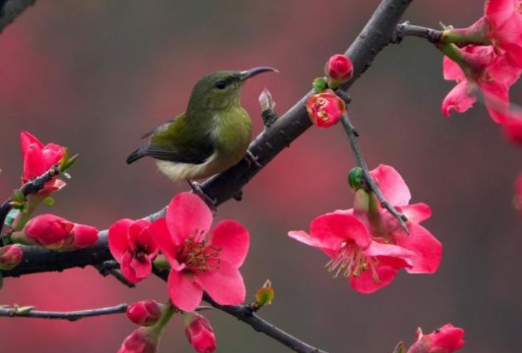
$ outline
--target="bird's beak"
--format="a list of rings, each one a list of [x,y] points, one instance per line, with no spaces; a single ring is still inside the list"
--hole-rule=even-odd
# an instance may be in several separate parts
[[[244,71],[240,72],[240,81],[244,82],[245,81],[250,78],[262,73],[267,72],[278,72],[278,70],[274,68],[270,67],[257,67]]]

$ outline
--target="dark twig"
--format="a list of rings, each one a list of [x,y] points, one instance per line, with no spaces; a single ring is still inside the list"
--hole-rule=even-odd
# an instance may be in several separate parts
[[[0,34],[4,28],[16,19],[25,10],[36,2],[36,0],[0,0]]]
[[[430,42],[436,44],[440,42],[442,38],[442,31],[420,26],[414,25],[409,24],[409,22],[404,22],[404,23],[397,25],[396,29],[391,39],[391,43],[400,44],[405,36],[413,36],[422,38],[426,39]]]
[[[19,189],[22,194],[25,197],[31,194],[35,194],[42,190],[47,182],[60,175],[61,171],[60,164],[55,164],[57,165],[52,166],[49,170],[40,176],[26,183]],[[0,231],[2,227],[8,214],[12,208],[12,198],[9,198],[0,205]]]
[[[127,304],[122,304],[114,306],[102,308],[78,311],[60,312],[31,310],[27,308],[20,308],[16,307],[10,308],[6,308],[0,307],[0,317],[9,317],[13,318],[18,317],[29,318],[50,319],[74,321],[89,317],[93,317],[117,314],[125,313],[127,309]]]
[[[378,199],[382,207],[389,211],[399,222],[406,233],[408,234],[409,232],[406,224],[407,218],[388,203],[381,191],[371,176],[358,142],[358,134],[350,121],[347,113],[344,113],[342,120],[342,125],[347,135],[358,165],[362,170],[364,179],[368,189],[374,193]]]
[[[410,4],[414,0],[383,0],[365,27],[345,54],[350,57],[354,66],[354,77],[341,87],[346,91],[369,67],[374,59],[383,48],[389,44],[398,22]],[[106,231],[100,233],[100,240],[93,246],[73,252],[57,253],[49,250],[33,247],[24,247],[24,261],[13,270],[1,272],[4,277],[20,276],[25,274],[52,271],[59,271],[69,268],[98,264],[112,259],[107,246]],[[311,125],[305,106],[307,100],[314,92],[310,91],[286,113],[282,116],[268,129],[258,136],[248,149],[264,167],[286,147],[308,129]],[[200,186],[206,194],[216,199],[216,205],[220,205],[230,199],[250,181],[262,169],[255,165],[249,164],[244,158],[240,163],[226,171],[211,178]],[[161,211],[149,217],[149,220],[164,216],[164,208]]]
[[[130,288],[134,288],[135,284],[127,280],[120,270],[120,264],[115,261],[107,261],[100,264],[93,265],[100,273],[103,276],[112,276],[120,282],[126,286]]]

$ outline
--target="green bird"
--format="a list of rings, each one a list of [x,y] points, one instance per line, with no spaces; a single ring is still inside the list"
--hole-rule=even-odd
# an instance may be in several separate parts
[[[252,124],[250,117],[240,103],[240,95],[243,84],[250,78],[265,72],[277,72],[273,67],[259,67],[244,71],[218,71],[207,75],[197,82],[192,92],[186,112],[163,124],[142,137],[150,137],[148,144],[132,152],[126,160],[130,164],[143,157],[148,156],[156,159],[159,170],[173,180],[187,180],[194,189],[193,180],[206,178],[223,171],[235,165],[244,157],[251,140]]]

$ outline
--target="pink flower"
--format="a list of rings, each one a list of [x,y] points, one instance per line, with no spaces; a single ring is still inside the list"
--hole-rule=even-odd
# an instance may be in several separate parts
[[[461,113],[467,111],[477,100],[476,95],[478,88],[483,93],[486,107],[492,119],[499,124],[505,122],[509,113],[509,89],[519,78],[522,69],[515,67],[504,57],[497,54],[492,46],[467,46],[461,49],[453,48],[455,54],[458,58],[459,64],[445,56],[443,63],[443,71],[445,80],[454,80],[458,83],[448,94],[443,101],[442,110],[445,115],[449,116],[451,109]]]
[[[185,311],[194,311],[200,302],[204,291],[218,303],[225,305],[236,305],[244,301],[245,295],[245,288],[242,276],[238,270],[245,258],[249,247],[249,234],[247,229],[239,223],[229,220],[223,220],[208,234],[212,221],[212,213],[203,201],[198,197],[189,193],[182,193],[173,198],[169,205],[165,218],[159,219],[150,225],[150,231],[158,243],[159,247],[168,260],[172,268],[168,280],[168,290],[171,301],[179,309]]]
[[[117,353],[155,353],[157,349],[158,343],[158,337],[152,328],[144,327],[140,327],[134,331],[126,338]]]
[[[329,77],[328,84],[330,88],[335,88],[343,83],[349,81],[353,76],[354,70],[352,62],[349,58],[342,54],[336,54],[331,57],[328,61],[325,66],[325,74]]]
[[[305,244],[319,248],[332,259],[327,265],[328,270],[349,278],[350,283],[355,290],[364,293],[371,293],[391,283],[396,274],[400,268],[408,268],[412,266],[411,258],[415,256],[413,252],[398,246],[380,243],[372,240],[367,227],[356,217],[347,213],[328,213],[315,218],[310,224],[310,234],[303,231],[289,231],[289,236]]]
[[[432,333],[424,336],[420,327],[417,331],[417,341],[408,349],[407,353],[453,353],[462,347],[465,343],[463,339],[464,333],[463,329],[454,327],[452,324],[447,324]]]
[[[193,313],[191,314],[187,314],[189,317],[185,324],[185,333],[188,339],[190,345],[199,353],[213,353],[216,349],[216,340],[215,335],[209,320],[205,317],[197,313]]]
[[[325,90],[325,91],[314,95],[307,100],[306,106],[309,116],[314,125],[321,128],[327,128],[332,126],[340,120],[346,110],[346,106],[343,100],[338,97],[332,90]]]
[[[65,151],[64,147],[51,143],[44,146],[36,137],[27,132],[21,132],[21,145],[24,169],[22,177],[22,182],[25,183],[43,174],[60,161],[64,155]],[[56,178],[47,183],[41,192],[48,193],[56,191],[62,188],[66,183]]]
[[[411,194],[408,187],[399,173],[392,167],[385,165],[380,165],[369,173],[378,185],[386,200],[400,212],[408,218],[407,226],[409,234],[405,234],[397,219],[377,203],[377,215],[370,210],[368,212],[354,211],[355,216],[367,224],[374,240],[394,244],[409,250],[415,254],[411,259],[413,267],[405,269],[409,273],[434,273],[440,265],[442,254],[442,244],[426,229],[419,224],[431,217],[431,210],[429,206],[423,203],[409,205]]]
[[[510,141],[520,145],[522,145],[522,116],[519,114],[512,114],[510,118],[506,120],[502,127],[505,135]]]
[[[522,213],[522,173],[520,173],[517,178],[515,184],[515,195],[513,201],[515,209],[519,212]]]
[[[0,248],[0,270],[11,270],[15,268],[22,260],[23,256],[23,251],[19,246],[15,245],[7,245]]]
[[[129,320],[138,325],[143,326],[151,326],[155,324],[160,318],[162,313],[162,309],[161,305],[157,302],[153,300],[144,300],[135,303],[129,306],[127,310],[127,316]]]
[[[63,251],[79,249],[92,245],[98,240],[98,230],[91,226],[77,224],[52,214],[44,214],[31,219],[25,226],[21,234],[12,235],[14,240],[33,245],[39,245],[50,249]]]
[[[108,239],[109,247],[112,255],[121,265],[121,270],[124,276],[132,283],[136,283],[148,277],[152,270],[152,261],[156,256],[158,252],[158,247],[150,231],[150,222],[143,220],[133,221],[129,219],[122,219],[113,224],[109,229]]]

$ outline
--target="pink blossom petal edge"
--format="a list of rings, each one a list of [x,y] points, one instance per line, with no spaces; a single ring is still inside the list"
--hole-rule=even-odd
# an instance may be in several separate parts
[[[133,222],[131,219],[123,219],[116,222],[109,228],[108,237],[108,242],[110,251],[112,255],[120,264],[124,255],[129,249],[128,232],[129,228]]]
[[[212,233],[212,237],[209,245],[220,249],[219,254],[220,260],[226,261],[235,268],[239,268],[243,263],[246,257],[250,243],[248,230],[242,225],[237,222],[229,220],[224,220],[217,224]]]
[[[180,194],[173,198],[168,207],[166,214],[166,224],[171,233],[174,244],[178,245],[185,241],[187,237],[208,232],[212,223],[213,218],[210,210],[206,204],[197,196],[193,194],[185,192]],[[200,241],[203,239],[198,239],[196,240]]]
[[[353,289],[361,293],[365,294],[369,294],[374,292],[390,284],[393,280],[398,271],[398,270],[390,266],[380,266],[375,270],[380,280],[376,282],[371,271],[365,271],[361,272],[359,276],[351,276],[349,280],[351,285]]]
[[[368,246],[371,242],[370,236],[366,227],[360,220],[353,216],[337,213],[329,213],[317,217],[310,223],[310,237],[317,239],[321,248],[336,250],[340,249],[342,243],[349,239],[353,240],[359,247],[364,248]]]
[[[202,300],[203,288],[196,279],[197,278],[187,276],[182,273],[172,269],[168,278],[168,288],[169,296],[172,302],[178,309],[190,312],[195,310]]]
[[[393,167],[381,164],[375,169],[370,172],[371,177],[375,180],[384,196],[391,205],[396,206],[400,206],[407,205],[412,197],[409,189],[401,176]]]
[[[466,112],[467,110],[471,108],[476,101],[476,96],[468,91],[470,90],[468,81],[462,81],[455,86],[447,95],[444,99],[442,103],[442,111],[445,116],[449,117],[452,109],[460,113]]]
[[[149,227],[149,231],[151,235],[154,239],[158,247],[162,252],[163,254],[168,260],[172,267],[176,267],[180,265],[176,259],[177,246],[175,245],[167,227],[166,221],[163,217],[153,222]]]
[[[222,305],[237,305],[242,303],[245,299],[246,290],[245,288],[244,281],[238,269],[231,265],[225,262],[221,262],[218,268],[214,271],[208,271],[197,274],[198,278],[204,289],[210,296],[213,300]]]
[[[409,224],[410,235],[395,236],[395,240],[398,245],[414,252],[413,261],[413,266],[410,268],[406,268],[407,273],[432,273],[436,272],[441,262],[442,254],[442,244],[426,229],[420,225],[416,224]]]

